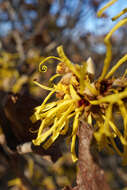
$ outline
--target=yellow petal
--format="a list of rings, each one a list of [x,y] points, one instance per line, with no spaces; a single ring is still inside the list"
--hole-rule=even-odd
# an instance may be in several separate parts
[[[42,65],[46,62],[51,59],[55,59],[56,60],[61,61],[61,59],[57,57],[53,56],[50,56],[41,61],[41,63],[39,65],[39,71],[42,72]]]
[[[63,46],[59,46],[57,49],[57,51],[61,59],[73,73],[79,78],[80,78],[80,74],[79,73],[76,69],[75,67],[71,62],[66,56],[64,53],[63,48]]]
[[[73,135],[72,138],[71,148],[72,158],[73,162],[76,162],[78,159],[75,152],[75,145],[76,139],[76,135]]]
[[[124,63],[127,61],[127,54],[125,55],[116,63],[114,67],[112,67],[112,69],[110,71],[110,73],[109,71],[105,78],[107,79],[112,76],[117,69]]]
[[[91,104],[95,105],[107,102],[108,103],[113,103],[111,104],[116,103],[118,102],[116,101],[120,101],[119,100],[127,97],[127,89],[123,90],[125,91],[119,93],[110,95],[103,97],[98,100],[90,101]]]
[[[111,0],[111,1],[107,3],[104,7],[97,12],[97,16],[100,17],[101,17],[104,11],[118,0]]]
[[[78,95],[76,91],[72,85],[70,85],[70,94],[73,100],[74,99],[80,100],[81,99],[79,95]]]
[[[122,11],[112,18],[112,21],[114,21],[127,12],[127,8],[123,9]]]
[[[52,88],[50,88],[41,84],[36,81],[33,81],[33,83],[34,83],[43,89],[51,91],[55,90]]]

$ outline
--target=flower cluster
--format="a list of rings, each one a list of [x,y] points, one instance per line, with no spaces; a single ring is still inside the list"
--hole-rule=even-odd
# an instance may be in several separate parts
[[[125,55],[108,71],[110,65],[112,54],[111,47],[110,38],[115,31],[122,26],[127,22],[127,18],[122,19],[124,20],[119,21],[111,31],[107,35],[104,40],[107,48],[106,57],[104,61],[104,65],[102,73],[98,79],[94,79],[95,74],[93,62],[91,58],[84,62],[80,65],[74,64],[68,59],[64,53],[62,45],[58,47],[57,50],[59,57],[51,56],[43,60],[40,64],[40,71],[42,66],[42,65],[50,59],[54,59],[59,61],[56,70],[56,74],[50,80],[51,83],[57,77],[62,77],[57,84],[52,84],[52,87],[48,87],[41,84],[36,81],[33,82],[42,88],[50,91],[50,92],[41,105],[35,108],[35,112],[31,117],[32,122],[41,121],[37,136],[33,141],[34,145],[38,145],[42,144],[43,148],[48,149],[60,135],[68,135],[71,140],[71,150],[73,162],[77,160],[77,157],[75,151],[75,147],[76,137],[79,125],[79,120],[81,118],[90,125],[92,125],[94,130],[94,136],[98,145],[98,149],[106,148],[110,152],[116,151],[123,159],[123,163],[127,165],[127,109],[126,105],[127,97],[127,77],[126,79],[127,69],[121,78],[115,78],[114,73],[121,65],[127,61],[127,54]],[[56,101],[49,101],[50,97],[55,93],[56,95]],[[117,118],[121,118],[123,122],[123,126],[116,122]],[[105,9],[98,13],[99,17]],[[116,1],[111,1],[109,6],[114,3]],[[121,15],[117,15],[115,19],[116,19]],[[71,131],[71,134],[68,132]]]

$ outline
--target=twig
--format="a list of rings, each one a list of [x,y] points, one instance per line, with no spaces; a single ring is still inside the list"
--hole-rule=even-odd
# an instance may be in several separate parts
[[[79,190],[102,190],[103,187],[103,190],[110,190],[109,186],[106,181],[105,178],[104,172],[94,160],[95,156],[91,154],[90,148],[92,139],[93,137],[93,131],[91,127],[87,124],[85,123],[81,123],[79,133],[79,159],[78,163],[79,171],[77,179],[78,189]]]
[[[11,22],[12,20],[12,24],[14,31],[13,29],[12,35],[16,43],[16,47],[19,54],[20,58],[22,62],[25,60],[25,55],[23,46],[23,42],[21,37],[19,33],[16,29],[15,27],[15,23],[17,16],[17,15],[14,9],[9,1],[6,1],[5,4],[7,10],[10,17]]]

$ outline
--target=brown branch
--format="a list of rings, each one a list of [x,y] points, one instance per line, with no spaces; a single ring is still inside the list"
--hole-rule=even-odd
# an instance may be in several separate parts
[[[24,158],[16,153],[16,152],[11,151],[11,149],[7,146],[5,136],[4,138],[4,134],[3,134],[1,135],[0,136],[0,146],[1,144],[3,151],[3,155],[1,156],[3,156],[5,160],[6,166],[7,167],[9,168],[10,166],[11,169],[15,174],[19,179],[20,177],[21,183],[22,181],[22,186],[24,190],[33,190],[33,187],[30,181],[24,174],[24,166],[23,168],[21,164],[22,162],[22,161]]]
[[[78,166],[77,185],[76,187],[72,188],[70,187],[66,187],[62,189],[65,190],[103,190],[110,190],[110,188],[106,181],[105,177],[104,172],[99,166],[96,159],[96,162],[95,159],[96,156],[91,153],[91,144],[93,137],[93,130],[89,125],[84,122],[81,122],[79,129],[79,151],[78,156],[79,154]]]
[[[94,159],[95,156],[91,154],[90,148],[92,139],[93,137],[93,130],[85,123],[81,123],[80,129],[79,132],[79,159],[78,163],[79,171],[77,179],[78,189],[79,190],[102,190],[103,187],[103,190],[110,190],[110,189],[105,179],[104,171],[102,170]]]
[[[20,58],[22,62],[25,60],[25,56],[23,44],[23,41],[19,32],[20,31],[17,31],[15,27],[15,23],[17,15],[15,9],[14,9],[9,1],[6,1],[5,4],[5,6],[8,12],[10,19],[12,23],[14,31],[13,29],[12,34],[12,35],[16,43],[16,48],[19,54]]]

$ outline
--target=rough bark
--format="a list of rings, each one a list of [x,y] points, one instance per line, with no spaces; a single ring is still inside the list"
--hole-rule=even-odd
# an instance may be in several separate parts
[[[90,150],[91,143],[93,136],[93,131],[90,126],[89,126],[85,123],[81,123],[80,129],[79,132],[79,157],[78,166],[79,170],[77,178],[78,190],[102,190],[103,187],[103,190],[110,190],[109,186],[106,181],[104,173],[104,171],[102,170],[94,159],[94,155],[92,155]]]
[[[99,166],[97,162],[96,156],[91,153],[91,145],[93,137],[93,131],[91,127],[87,124],[85,122],[81,122],[79,129],[79,143],[78,158],[79,156],[78,163],[78,167],[77,182],[77,186],[72,188],[73,187],[66,187],[62,190],[102,190],[110,190],[110,188],[106,181],[105,177],[104,172]]]

